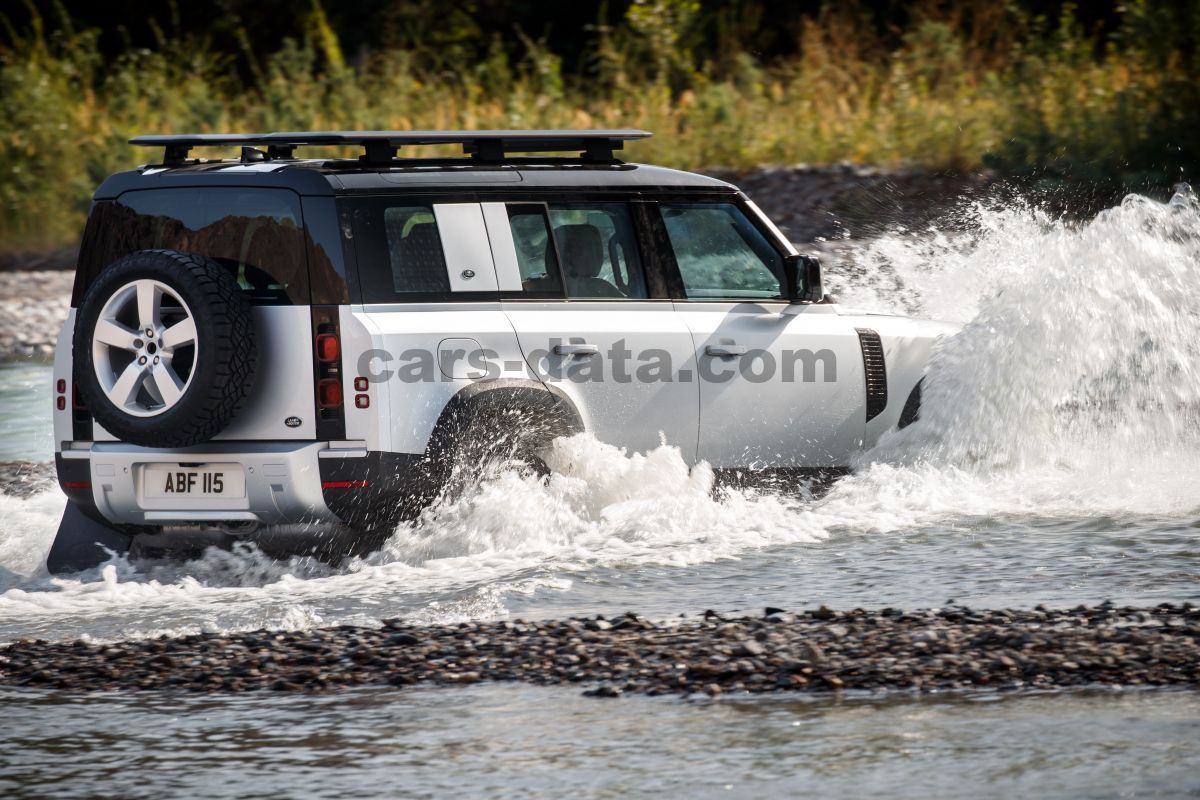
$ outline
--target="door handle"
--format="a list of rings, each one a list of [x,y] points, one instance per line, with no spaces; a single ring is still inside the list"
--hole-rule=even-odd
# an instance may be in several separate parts
[[[743,346],[733,345],[708,345],[705,349],[706,355],[720,357],[738,357],[747,354],[747,348]]]
[[[556,355],[569,356],[575,355],[580,356],[585,356],[596,355],[600,352],[598,346],[590,344],[559,344],[554,346],[553,351]]]

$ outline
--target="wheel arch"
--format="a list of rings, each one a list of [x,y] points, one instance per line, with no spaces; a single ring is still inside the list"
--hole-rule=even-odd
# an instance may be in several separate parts
[[[439,415],[430,437],[426,455],[434,459],[449,452],[472,424],[487,420],[510,424],[554,436],[565,436],[584,432],[586,428],[582,417],[572,400],[559,389],[533,380],[514,378],[503,378],[469,384],[452,396]]]
[[[364,459],[321,459],[321,480],[325,500],[330,509],[347,524],[367,528],[394,523],[405,518],[412,518],[441,495],[452,473],[461,445],[468,444],[473,423],[506,422],[524,423],[536,420],[545,436],[559,436],[582,432],[585,428],[577,409],[563,393],[532,380],[496,379],[467,385],[454,394],[441,411],[423,454],[374,451]],[[340,487],[360,483],[359,491],[347,492]]]

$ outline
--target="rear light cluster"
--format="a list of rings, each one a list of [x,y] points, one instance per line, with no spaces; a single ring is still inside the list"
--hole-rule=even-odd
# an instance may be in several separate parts
[[[367,393],[369,388],[369,382],[367,378],[362,376],[354,377],[355,403],[355,407],[359,409],[368,409],[370,406],[370,397]]]
[[[319,439],[330,440],[345,439],[345,434],[342,358],[337,306],[312,306],[312,319],[317,419],[316,432]]]
[[[70,404],[72,412],[72,439],[79,441],[90,441],[92,437],[90,412],[79,393],[78,384],[74,384],[69,387],[66,379],[58,378],[55,382],[55,407],[57,411],[66,411],[68,404],[68,388],[70,388]]]
[[[328,332],[326,333],[318,333],[315,340],[316,346],[316,354],[319,362],[325,364],[332,364],[340,361],[340,343],[337,334]]]
[[[324,378],[318,381],[318,404],[322,412],[330,411],[334,411],[342,406],[343,402],[342,391],[340,381],[333,378]]]

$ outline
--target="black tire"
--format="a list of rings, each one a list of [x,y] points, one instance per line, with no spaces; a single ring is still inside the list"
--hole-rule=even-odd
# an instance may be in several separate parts
[[[504,390],[487,393],[481,401],[458,411],[451,422],[435,434],[435,443],[431,448],[431,463],[438,475],[439,500],[453,501],[469,493],[483,481],[506,469],[544,477],[550,472],[541,455],[556,438],[576,433],[582,427],[574,424],[550,393],[532,395],[537,401],[531,405],[511,401],[519,396]]]
[[[505,421],[484,417],[471,419],[461,431],[443,466],[443,477],[440,498],[444,501],[454,501],[472,492],[483,481],[497,476],[500,472],[511,470],[543,477],[550,473],[540,454],[560,433],[544,425],[504,425]]]
[[[250,306],[230,272],[215,261],[200,256],[169,250],[146,250],[127,255],[105,269],[86,292],[76,318],[73,345],[76,384],[95,421],[120,440],[143,446],[174,448],[198,444],[210,440],[228,426],[254,387],[258,347]],[[92,343],[100,313],[114,293],[138,279],[153,279],[173,289],[187,305],[195,322],[197,347],[189,383],[175,405],[153,416],[137,416],[124,411],[111,401],[99,383],[93,359]]]

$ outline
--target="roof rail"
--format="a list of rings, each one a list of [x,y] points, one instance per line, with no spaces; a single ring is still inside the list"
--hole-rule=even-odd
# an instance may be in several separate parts
[[[248,134],[186,134],[142,135],[129,140],[132,145],[164,148],[163,166],[177,166],[185,163],[191,149],[198,147],[239,146],[248,148],[257,145],[267,147],[266,160],[291,158],[295,148],[301,146],[361,146],[365,150],[359,161],[375,164],[389,164],[400,148],[409,146],[461,144],[465,153],[482,162],[503,162],[509,153],[556,152],[578,152],[581,160],[588,163],[615,163],[614,151],[623,149],[624,142],[651,137],[651,133],[640,130],[623,130],[487,130],[465,131],[321,131]]]

